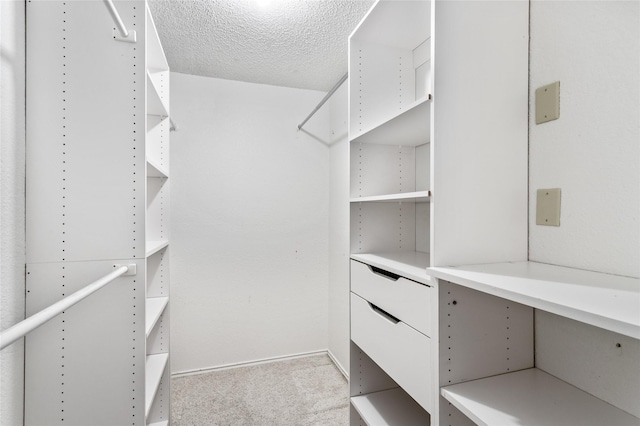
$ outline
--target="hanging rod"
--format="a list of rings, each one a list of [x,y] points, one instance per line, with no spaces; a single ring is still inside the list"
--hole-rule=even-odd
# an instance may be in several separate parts
[[[117,269],[68,296],[54,303],[48,307],[32,315],[28,318],[20,322],[0,333],[0,351],[8,346],[69,308],[87,297],[122,275],[135,275],[136,271],[136,264],[128,265],[114,265]]]
[[[314,109],[306,118],[302,123],[297,126],[299,131],[309,119],[316,113],[333,94],[344,82],[348,77],[348,73],[341,77],[341,78],[327,94]]]
[[[131,35],[127,29],[118,12],[112,0],[103,0],[109,12],[113,19],[115,24],[119,31],[122,37],[121,41],[125,41],[136,42],[136,36],[135,31],[131,31]]]

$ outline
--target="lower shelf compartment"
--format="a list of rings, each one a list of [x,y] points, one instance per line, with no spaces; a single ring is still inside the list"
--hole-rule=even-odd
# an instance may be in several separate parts
[[[536,368],[525,370],[448,386],[441,389],[442,396],[478,425],[512,426],[529,425],[574,425],[591,426],[608,425],[640,425],[640,419]]]
[[[428,412],[421,408],[419,404],[412,399],[409,395],[400,388],[393,389],[357,396],[351,398],[351,403],[365,423],[370,426],[381,426],[385,425],[402,426],[415,426],[424,425],[426,426],[430,424],[430,416]]]
[[[146,366],[145,368],[146,372],[145,395],[145,417],[148,416],[167,364],[169,356],[168,354],[156,354],[152,355],[147,355],[146,360]]]

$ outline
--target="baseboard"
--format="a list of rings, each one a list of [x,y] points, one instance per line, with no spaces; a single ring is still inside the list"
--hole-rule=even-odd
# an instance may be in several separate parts
[[[227,364],[219,366],[176,372],[171,374],[171,377],[174,378],[225,370],[262,364],[274,362],[283,361],[328,354],[332,361],[342,373],[344,375],[345,374],[342,368],[332,355],[326,350],[322,350],[277,357],[267,358],[256,360],[237,363]]]
[[[327,354],[333,363],[345,378],[348,382],[349,380],[349,375],[337,359],[332,353],[330,350],[327,350]]]

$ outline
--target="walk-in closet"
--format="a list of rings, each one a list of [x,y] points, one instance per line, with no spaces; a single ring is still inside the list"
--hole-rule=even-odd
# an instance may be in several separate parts
[[[636,1],[482,0],[6,0],[0,2],[0,219],[0,425],[5,426],[271,426],[574,426],[640,426],[640,3]]]

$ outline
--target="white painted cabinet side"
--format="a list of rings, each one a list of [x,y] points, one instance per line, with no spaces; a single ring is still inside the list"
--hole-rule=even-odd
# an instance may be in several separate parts
[[[527,260],[527,163],[528,59],[528,2],[435,1],[434,10],[433,48],[434,86],[432,113],[432,165],[431,244],[432,266],[442,266]]]

